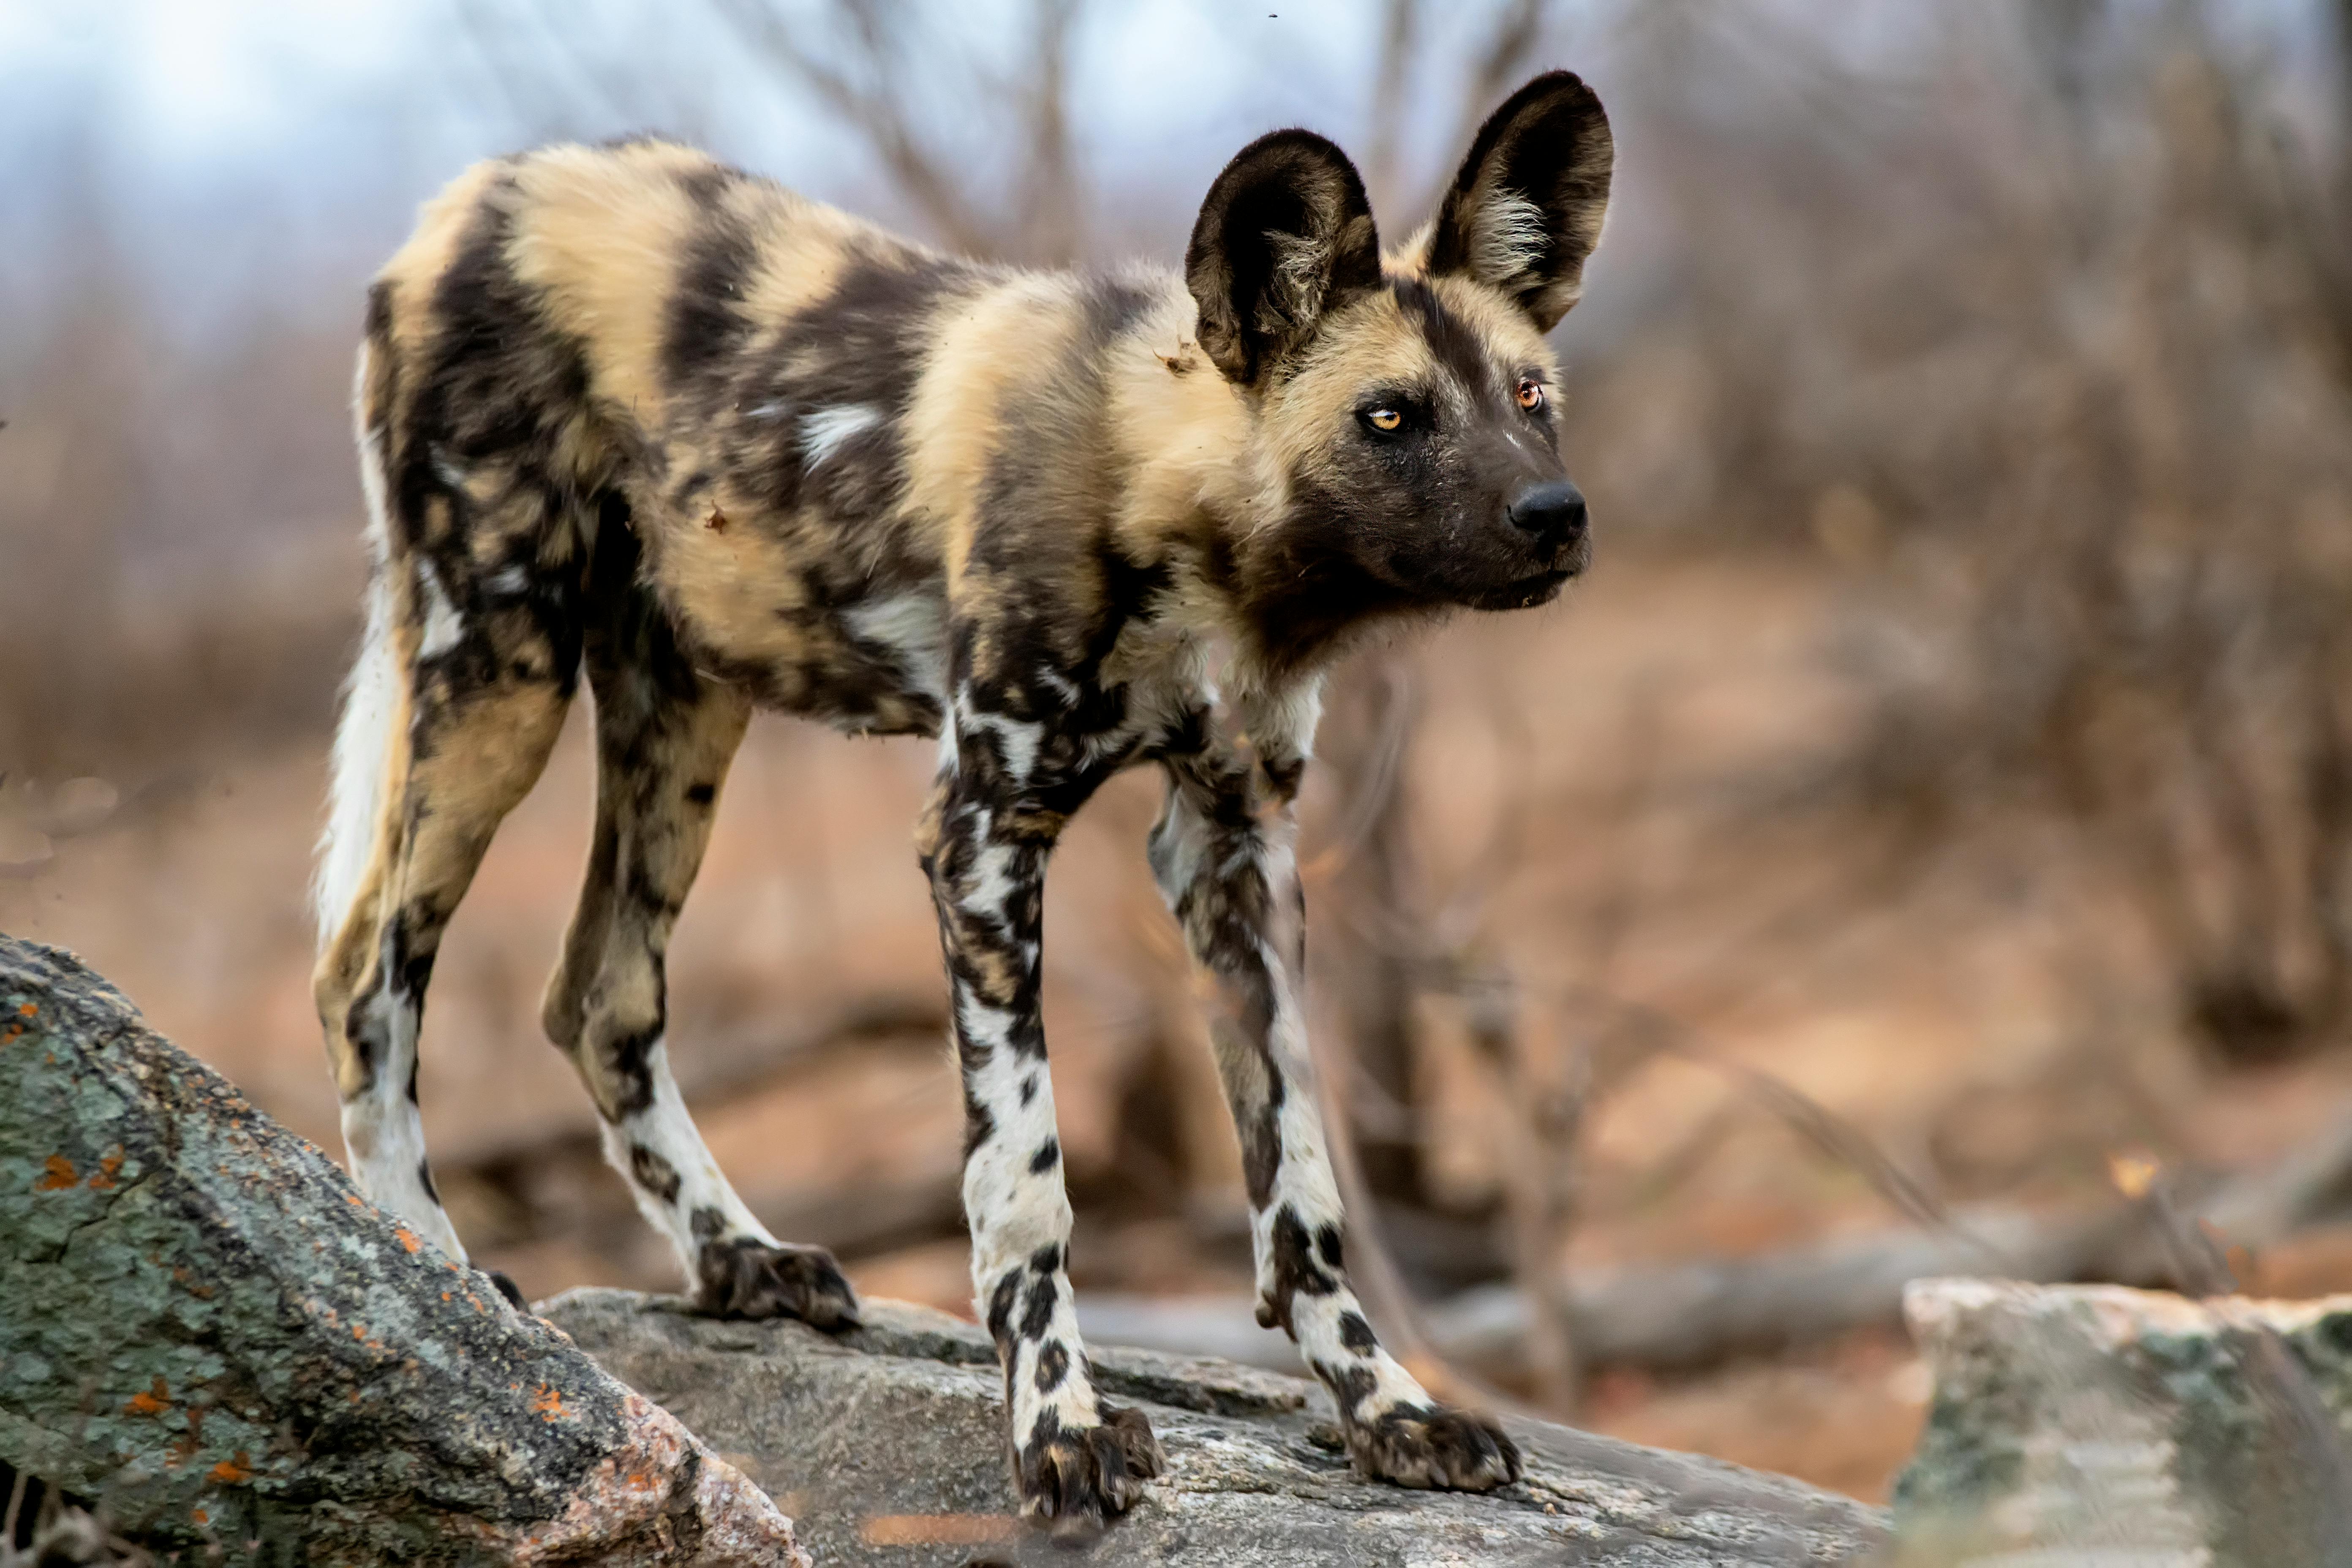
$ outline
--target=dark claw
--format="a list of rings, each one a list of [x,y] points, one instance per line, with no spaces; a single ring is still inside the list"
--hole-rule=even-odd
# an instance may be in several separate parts
[[[510,1278],[499,1269],[482,1270],[501,1297],[518,1310],[529,1315],[530,1306],[522,1292]]]
[[[760,1319],[789,1315],[824,1331],[835,1331],[857,1327],[860,1321],[856,1296],[829,1251],[816,1247],[772,1246],[747,1237],[705,1242],[698,1256],[696,1305],[705,1312],[724,1318]]]
[[[1446,1406],[1406,1405],[1385,1413],[1368,1424],[1348,1423],[1345,1433],[1349,1450],[1359,1473],[1410,1488],[1485,1491],[1519,1480],[1524,1471],[1517,1446],[1494,1421],[1480,1415]]]

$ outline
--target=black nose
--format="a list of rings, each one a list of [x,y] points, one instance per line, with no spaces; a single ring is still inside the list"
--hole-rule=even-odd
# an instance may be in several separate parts
[[[1587,528],[1587,504],[1578,487],[1565,480],[1537,485],[1523,492],[1507,511],[1510,523],[1542,543],[1556,547],[1575,542]]]

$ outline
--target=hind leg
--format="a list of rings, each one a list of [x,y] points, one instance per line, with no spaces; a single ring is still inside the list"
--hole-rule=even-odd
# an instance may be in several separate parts
[[[315,994],[341,1104],[341,1125],[352,1174],[364,1194],[458,1262],[467,1255],[438,1200],[426,1158],[416,1091],[417,1038],[425,994],[444,929],[467,889],[499,824],[536,782],[562,724],[577,664],[577,648],[562,648],[528,620],[488,612],[473,626],[457,621],[429,567],[397,561],[386,567],[385,612],[375,616],[345,725],[373,727],[349,742],[362,768],[380,769],[372,779],[338,776],[338,790],[372,784],[376,793],[372,852],[340,915],[313,976]],[[424,602],[419,584],[429,584],[437,625],[401,608]],[[361,700],[371,680],[374,701]]]
[[[719,1171],[689,1116],[667,1061],[665,956],[672,928],[702,859],[719,788],[749,721],[749,701],[736,690],[698,675],[682,657],[644,592],[625,579],[599,595],[612,608],[588,634],[587,662],[596,706],[599,763],[596,829],[581,901],[545,1002],[544,1026],[581,1073],[604,1121],[604,1147],[649,1222],[673,1244],[696,1300],[706,1310],[734,1317],[794,1316],[825,1329],[856,1322],[856,1297],[824,1248],[781,1246],[752,1215]]]

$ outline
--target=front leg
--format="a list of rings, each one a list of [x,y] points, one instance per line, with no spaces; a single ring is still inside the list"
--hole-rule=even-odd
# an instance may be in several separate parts
[[[1160,1467],[1161,1454],[1144,1415],[1099,1401],[1079,1334],[1066,1264],[1073,1215],[1066,1194],[1042,1023],[1039,986],[1043,875],[1062,814],[1041,807],[1005,764],[1034,760],[1034,738],[1005,734],[1002,721],[964,727],[937,784],[920,834],[923,864],[931,880],[952,994],[953,1022],[968,1117],[962,1194],[971,1231],[976,1301],[1003,1366],[1012,1469],[1024,1515],[1085,1531],[1129,1510]]]
[[[1438,1405],[1381,1345],[1349,1284],[1343,1262],[1344,1217],[1312,1091],[1302,1013],[1303,899],[1296,873],[1291,802],[1303,759],[1270,753],[1264,768],[1273,794],[1262,815],[1253,768],[1243,759],[1212,748],[1167,759],[1171,795],[1150,843],[1154,872],[1197,963],[1213,983],[1212,1029],[1221,1076],[1240,1138],[1249,1198],[1261,1324],[1283,1326],[1335,1400],[1351,1458],[1360,1472],[1410,1487],[1485,1490],[1518,1479],[1522,1464],[1514,1442],[1490,1419]]]

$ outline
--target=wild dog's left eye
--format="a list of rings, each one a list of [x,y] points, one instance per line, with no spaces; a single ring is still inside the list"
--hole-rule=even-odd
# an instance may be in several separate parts
[[[1362,416],[1367,424],[1376,430],[1384,433],[1394,433],[1404,424],[1402,411],[1390,406],[1380,406],[1366,411]]]
[[[1540,411],[1546,405],[1546,392],[1542,383],[1532,377],[1521,377],[1517,385],[1516,395],[1518,405],[1525,410],[1531,412]]]

